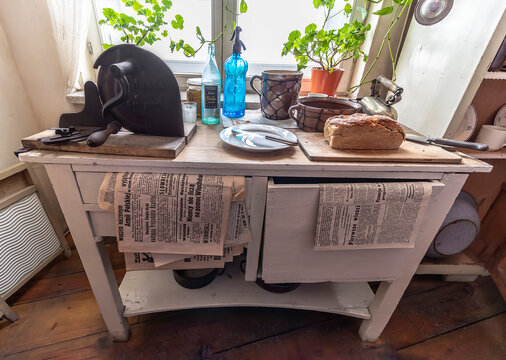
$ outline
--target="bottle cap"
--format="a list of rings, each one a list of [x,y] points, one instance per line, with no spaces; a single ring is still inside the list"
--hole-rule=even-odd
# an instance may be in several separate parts
[[[246,50],[246,48],[244,44],[240,39],[240,33],[242,30],[240,26],[236,26],[232,36],[231,41],[235,39],[235,41],[233,45],[233,53],[236,54],[241,54],[242,50],[242,49]]]

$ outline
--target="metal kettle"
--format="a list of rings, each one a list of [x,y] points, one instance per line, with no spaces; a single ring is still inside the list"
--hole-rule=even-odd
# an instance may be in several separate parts
[[[363,106],[363,112],[372,115],[383,115],[388,116],[397,121],[397,112],[392,105],[399,102],[402,98],[403,88],[399,87],[391,80],[383,76],[380,76],[372,81],[371,90],[371,95],[367,97],[364,97],[358,101]],[[380,96],[381,87],[384,87],[392,93],[384,99]]]

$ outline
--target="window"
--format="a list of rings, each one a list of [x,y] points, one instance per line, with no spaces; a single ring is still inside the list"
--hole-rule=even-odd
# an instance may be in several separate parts
[[[323,9],[315,9],[311,0],[248,0],[248,12],[237,17],[224,9],[226,5],[233,12],[238,12],[240,0],[173,0],[173,5],[165,20],[169,22],[177,13],[184,17],[184,30],[174,30],[168,25],[168,30],[174,40],[182,38],[196,48],[198,44],[194,29],[198,25],[206,39],[213,39],[220,33],[225,21],[230,24],[234,21],[242,27],[241,37],[247,48],[243,57],[248,61],[249,67],[248,76],[259,74],[266,69],[296,69],[295,59],[290,55],[281,57],[281,51],[291,31],[297,29],[303,31],[304,27],[313,22],[320,26],[323,21]],[[194,58],[186,58],[182,52],[171,53],[167,41],[162,40],[145,46],[166,61],[178,78],[181,87],[185,87],[186,79],[202,72],[207,60],[206,46],[200,50]],[[109,7],[135,17],[135,13],[131,7],[125,8],[121,0],[94,0],[95,15],[97,21],[102,18],[102,9]],[[232,49],[230,34],[226,34],[216,44],[216,59],[223,75],[223,62],[230,56]],[[99,26],[101,42],[116,44],[121,43],[121,34],[106,24]],[[327,27],[339,28],[348,20],[342,13],[332,18]],[[351,71],[346,71],[338,91],[343,93],[347,88]],[[310,66],[304,72],[304,77],[310,78]],[[336,10],[344,7],[345,1],[341,0],[343,4],[336,4]],[[347,64],[342,65],[351,70],[351,59]],[[94,44],[94,48],[101,48],[101,44]]]

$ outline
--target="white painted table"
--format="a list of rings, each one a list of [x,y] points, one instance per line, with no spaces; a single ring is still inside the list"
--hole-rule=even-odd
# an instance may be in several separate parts
[[[310,162],[298,147],[271,155],[246,153],[230,147],[218,140],[219,126],[201,126],[191,142],[175,160],[44,151],[32,151],[19,155],[24,162],[44,163],[55,190],[103,317],[109,331],[115,340],[128,340],[129,326],[125,316],[178,309],[226,306],[265,306],[315,310],[347,315],[364,319],[358,333],[364,341],[375,341],[383,330],[443,220],[470,172],[490,172],[491,166],[469,157],[458,165],[427,163],[386,163]],[[98,188],[105,173],[121,171],[164,172],[247,176],[248,189],[247,206],[249,210],[253,241],[248,246],[245,275],[232,266],[228,271],[230,276],[221,276],[204,289],[188,290],[176,285],[169,270],[127,272],[119,288],[116,284],[111,265],[101,237],[114,235],[113,215],[100,210],[97,204]],[[433,194],[413,249],[401,249],[352,250],[316,253],[310,249],[314,238],[313,227],[316,220],[318,182],[309,178],[370,179],[413,179],[432,182]],[[268,282],[304,282],[296,291],[284,294],[268,293],[253,283],[258,275]],[[290,184],[275,182],[279,177],[300,178]],[[367,281],[382,281],[374,295]],[[282,254],[279,249],[288,244],[292,251]],[[264,253],[260,255],[262,240]],[[265,232],[262,236],[265,219]]]

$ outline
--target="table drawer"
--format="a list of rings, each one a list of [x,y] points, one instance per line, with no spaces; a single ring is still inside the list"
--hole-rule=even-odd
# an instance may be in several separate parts
[[[262,266],[262,279],[267,282],[275,283],[290,282],[354,281],[371,281],[394,280],[402,274],[406,259],[413,250],[412,248],[313,251],[319,202],[319,184],[277,184],[270,178],[268,185],[267,202],[264,232]],[[438,192],[445,185],[434,181],[433,194]]]
[[[83,204],[87,207],[91,222],[96,236],[116,236],[114,220],[114,215],[112,212],[100,211],[98,204],[98,196],[99,188],[105,176],[106,172],[96,172],[76,171],[75,174],[78,185],[80,191]],[[250,214],[251,202],[251,193],[252,177],[246,177],[246,183],[247,193],[245,203],[248,214]]]

